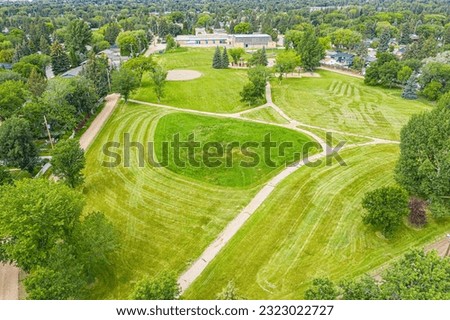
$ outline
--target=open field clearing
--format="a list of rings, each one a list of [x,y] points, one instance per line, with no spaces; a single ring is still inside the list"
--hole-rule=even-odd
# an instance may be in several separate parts
[[[138,166],[137,148],[131,148],[130,167],[126,169],[122,163],[115,168],[102,166],[103,161],[109,162],[114,159],[103,154],[102,148],[105,143],[112,141],[123,143],[125,133],[130,133],[130,140],[144,143],[151,141],[158,121],[167,111],[152,107],[128,103],[119,105],[87,153],[85,193],[87,197],[86,211],[98,210],[104,212],[120,231],[122,247],[112,267],[104,272],[102,282],[107,284],[96,288],[95,298],[127,298],[134,281],[138,280],[144,275],[154,275],[164,270],[183,271],[191,260],[197,258],[204,249],[249,200],[258,189],[235,189],[216,186],[178,175],[164,168],[153,168],[147,162],[143,168]],[[121,154],[123,147],[110,149]]]
[[[185,176],[216,185],[235,187],[243,187],[261,184],[287,165],[301,159],[308,153],[312,154],[317,152],[318,145],[310,150],[303,148],[306,142],[312,143],[311,139],[305,135],[295,131],[279,127],[233,119],[226,119],[201,116],[183,113],[171,113],[161,118],[158,123],[155,134],[155,149],[158,160],[160,161],[167,156],[163,156],[163,142],[169,142],[172,146],[176,134],[179,134],[180,141],[189,141],[189,135],[193,135],[193,142],[198,143],[198,147],[192,155],[192,162],[197,162],[198,166],[189,165],[190,156],[186,148],[181,149],[179,157],[186,166],[182,167],[174,163],[174,148],[169,148],[168,156],[169,170]],[[263,145],[266,137],[277,144],[271,150],[269,155]],[[277,148],[283,143],[292,143],[289,147],[281,149]],[[207,155],[209,161],[203,161]],[[206,149],[205,144],[210,146]],[[214,156],[209,158],[208,154]]]
[[[155,56],[157,61],[161,62],[164,67],[168,70],[176,69],[193,70],[201,72],[202,76],[196,79],[185,81],[169,81],[166,85],[166,95],[160,102],[164,104],[182,108],[229,113],[236,112],[247,109],[247,105],[241,102],[239,93],[242,89],[243,85],[247,82],[247,74],[246,70],[227,69],[214,70],[211,66],[214,49],[186,49]],[[134,94],[132,98],[138,100],[157,103],[158,102],[155,94],[148,74],[144,74],[143,78],[142,87]]]
[[[400,129],[413,114],[429,110],[431,105],[421,100],[417,101],[406,100],[401,98],[401,90],[379,88],[364,85],[363,80],[348,76],[325,71],[318,71],[321,76],[320,78],[286,79],[280,84],[275,80],[271,82],[273,90],[273,101],[290,116],[300,122],[307,124],[386,139],[399,140]]]
[[[328,275],[334,280],[362,275],[390,261],[413,247],[420,247],[443,234],[450,226],[450,221],[437,223],[431,221],[425,229],[418,230],[403,226],[393,239],[387,241],[362,223],[360,202],[365,192],[379,187],[394,184],[392,173],[398,154],[398,146],[384,145],[349,149],[341,154],[347,165],[341,167],[336,162],[331,166],[322,166],[318,168],[304,167],[285,180],[264,203],[187,291],[184,297],[190,299],[211,299],[227,285],[228,281],[233,280],[242,295],[250,299],[300,299],[315,277]]]

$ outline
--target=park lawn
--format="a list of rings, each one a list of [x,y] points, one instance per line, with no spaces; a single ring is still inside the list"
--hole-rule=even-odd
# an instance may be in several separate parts
[[[247,109],[248,105],[240,101],[241,100],[240,93],[244,85],[248,80],[247,74],[246,70],[228,69],[213,69],[211,65],[214,49],[209,48],[189,48],[189,49],[155,55],[155,59],[164,66],[167,70],[180,69],[196,70],[202,73],[201,77],[193,80],[185,81],[167,81],[165,89],[165,95],[159,103],[177,107],[205,111],[228,113],[234,113]],[[132,99],[155,103],[158,103],[149,75],[147,72],[143,77],[142,86],[133,94]]]
[[[327,136],[329,136],[332,142],[327,145],[335,146],[342,141],[345,141],[345,145],[366,143],[372,141],[372,139],[339,132],[334,132],[310,127],[299,125],[298,128],[302,129],[307,130],[315,134],[320,138],[327,142]]]
[[[275,123],[280,124],[286,124],[289,122],[285,119],[277,112],[272,108],[268,106],[263,108],[255,110],[242,114],[242,117],[257,120]]]
[[[235,119],[228,119],[182,113],[170,113],[159,120],[155,133],[155,148],[157,159],[161,162],[166,159],[170,170],[179,174],[215,185],[241,188],[251,186],[261,185],[287,165],[303,158],[309,152],[311,154],[315,153],[320,149],[320,145],[312,143],[312,139],[305,135],[296,131],[276,126],[256,123]],[[190,162],[187,148],[183,148],[179,151],[181,163],[176,162],[173,155],[179,153],[172,148],[167,148],[163,155],[163,142],[173,144],[175,135],[179,135],[179,141],[186,142],[190,140],[198,145],[192,153]],[[270,152],[270,156],[262,144],[266,137],[275,143]],[[290,147],[283,149],[278,147],[283,143],[291,143]],[[309,150],[306,148],[312,144],[315,146]],[[213,157],[203,161],[209,154]]]
[[[362,79],[326,71],[319,70],[320,78],[284,79],[281,84],[275,80],[271,81],[274,102],[293,118],[299,122],[311,125],[386,139],[399,140],[401,127],[406,124],[411,115],[432,109],[431,104],[421,100],[406,100],[401,98],[401,89],[387,89],[376,87],[366,86]]]
[[[398,157],[398,146],[390,145],[380,145],[347,149],[341,154],[348,166],[339,166],[336,162],[331,166],[323,166],[314,168],[304,167],[300,169],[282,183],[278,187],[186,292],[183,298],[190,299],[213,299],[229,281],[234,281],[241,295],[249,299],[301,299],[315,277],[328,276],[334,280],[348,279],[374,270],[405,253],[410,248],[421,247],[450,229],[450,220],[438,223],[432,221],[422,230],[413,229],[404,225],[392,240],[386,240],[362,223],[360,202],[365,192],[379,187],[393,184],[394,180],[392,172]]]
[[[257,188],[237,189],[217,186],[176,174],[165,168],[155,168],[146,163],[144,167],[138,167],[138,148],[132,148],[130,154],[130,167],[124,167],[123,161],[117,167],[108,167],[103,162],[110,162],[114,159],[105,155],[102,149],[106,142],[123,142],[125,133],[129,133],[132,141],[144,143],[152,140],[158,121],[167,111],[153,107],[129,103],[119,105],[86,154],[85,184],[84,191],[86,198],[86,212],[95,211],[104,212],[118,230],[122,246],[111,267],[104,270],[91,298],[100,299],[127,299],[134,283],[145,275],[154,276],[165,270],[173,271],[179,274],[214,240],[227,224],[248,202],[257,191]],[[113,152],[118,152],[123,160],[122,147],[109,149]]]

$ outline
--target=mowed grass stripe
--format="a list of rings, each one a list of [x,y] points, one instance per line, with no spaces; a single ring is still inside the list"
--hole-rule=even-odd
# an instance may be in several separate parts
[[[165,270],[171,270],[181,273],[191,261],[197,258],[205,248],[250,199],[256,192],[258,188],[235,190],[230,188],[214,186],[177,175],[164,168],[153,168],[147,162],[142,169],[134,165],[127,169],[121,165],[114,168],[102,167],[102,161],[112,160],[102,153],[102,146],[109,141],[123,142],[123,133],[128,132],[132,141],[144,143],[148,140],[152,141],[155,127],[159,119],[166,111],[156,108],[128,103],[120,105],[103,129],[87,153],[85,194],[87,198],[86,211],[103,211],[119,230],[122,246],[121,250],[110,269],[105,270],[92,298],[127,298],[134,283],[144,275],[153,276]],[[137,164],[137,149],[132,147],[131,164]]]
[[[348,149],[341,154],[349,166],[343,167],[337,165],[314,168],[302,168],[282,183],[250,219],[186,293],[186,298],[212,299],[230,280],[234,280],[241,293],[249,299],[295,299],[302,298],[312,279],[319,276],[328,276],[336,280],[361,275],[374,269],[406,252],[409,248],[421,246],[447,230],[450,226],[449,222],[437,224],[431,220],[428,226],[420,231],[403,226],[395,238],[388,240],[381,238],[372,230],[363,224],[361,218],[362,210],[360,203],[365,191],[393,184],[393,170],[398,154],[398,145],[380,145]]]
[[[394,140],[399,140],[399,133],[401,128],[413,114],[419,113],[430,109],[431,104],[423,100],[406,100],[401,98],[401,90],[366,86],[361,79],[320,70],[321,78],[284,79],[281,84],[277,81],[272,81],[273,95],[274,102],[286,112],[289,116],[302,123],[324,127],[337,130]]]

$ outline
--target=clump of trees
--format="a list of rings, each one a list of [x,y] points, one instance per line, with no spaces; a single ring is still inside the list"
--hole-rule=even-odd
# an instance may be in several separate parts
[[[275,69],[277,73],[278,71],[279,76],[278,77],[281,83],[284,74],[286,77],[288,73],[290,73],[294,72],[296,68],[300,65],[300,58],[296,52],[292,50],[287,50],[278,54],[276,58]]]
[[[367,193],[366,193],[362,201],[362,206],[367,212],[363,215],[363,222],[382,232],[384,236],[390,237],[396,229],[401,225],[403,217],[405,217],[408,213],[408,195],[404,190],[398,187],[383,187]]]
[[[130,299],[135,300],[178,300],[181,292],[181,289],[177,281],[176,275],[173,273],[165,272],[160,275],[154,278],[145,277],[136,284],[130,297]]]
[[[81,149],[78,141],[74,139],[67,139],[69,140],[62,141],[58,143],[55,150],[53,151],[52,156],[51,163],[55,174],[64,180],[69,186],[73,188],[80,185],[84,182],[84,178],[82,171],[85,166],[85,160],[84,151]]]
[[[242,48],[233,48],[229,50],[229,53],[232,59],[232,63],[235,65],[237,65],[239,64],[242,57],[245,53],[245,50]]]
[[[263,49],[258,49],[255,53],[254,52],[250,58],[249,57],[248,64],[250,66],[264,66],[264,67],[268,65],[268,60],[265,47],[261,48]]]
[[[327,278],[318,278],[313,280],[311,288],[305,292],[305,299],[312,300],[333,300],[337,299],[348,300],[446,300],[450,299],[450,292],[448,288],[450,285],[450,279],[448,275],[450,272],[450,258],[446,257],[442,258],[434,251],[426,253],[420,250],[413,250],[404,255],[402,259],[390,265],[386,269],[381,275],[382,281],[378,282],[373,278],[367,275],[357,279],[349,279],[336,283]]]
[[[313,26],[309,24],[301,24],[296,30],[292,30],[286,33],[285,39],[285,43],[287,48],[293,48],[297,52],[300,57],[300,65],[304,70],[312,72],[316,68],[320,66],[320,62],[325,56],[325,50],[324,46],[319,39]]]
[[[213,57],[212,66],[215,69],[225,69],[229,67],[229,59],[228,55],[227,50],[225,47],[222,53],[221,48],[220,50],[219,46],[217,46]]]
[[[240,93],[241,97],[241,101],[248,103],[250,106],[253,105],[261,104],[265,102],[265,90],[267,81],[269,80],[270,74],[266,67],[260,65],[249,69],[248,72],[248,77],[250,82],[244,85],[243,91]]]
[[[401,129],[400,157],[396,169],[396,178],[399,184],[412,195],[426,200],[429,204],[430,209],[435,218],[439,218],[449,216],[450,210],[450,201],[449,197],[450,191],[450,160],[448,154],[450,147],[450,93],[443,95],[438,104],[432,111],[413,116],[406,125]]]
[[[17,182],[13,185],[5,185],[0,188],[0,261],[5,263],[12,262],[28,274],[24,282],[29,299],[84,299],[102,271],[110,266],[112,257],[118,248],[119,244],[115,229],[102,213],[96,212],[89,213],[81,219],[84,203],[82,195],[63,184],[55,183],[42,179],[24,179]]]

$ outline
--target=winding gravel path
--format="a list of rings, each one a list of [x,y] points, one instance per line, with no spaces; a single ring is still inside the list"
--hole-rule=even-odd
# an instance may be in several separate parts
[[[83,150],[87,150],[111,115],[115,108],[120,98],[118,93],[108,95],[105,99],[106,102],[104,107],[94,120],[89,127],[81,137],[79,141],[80,145]]]

